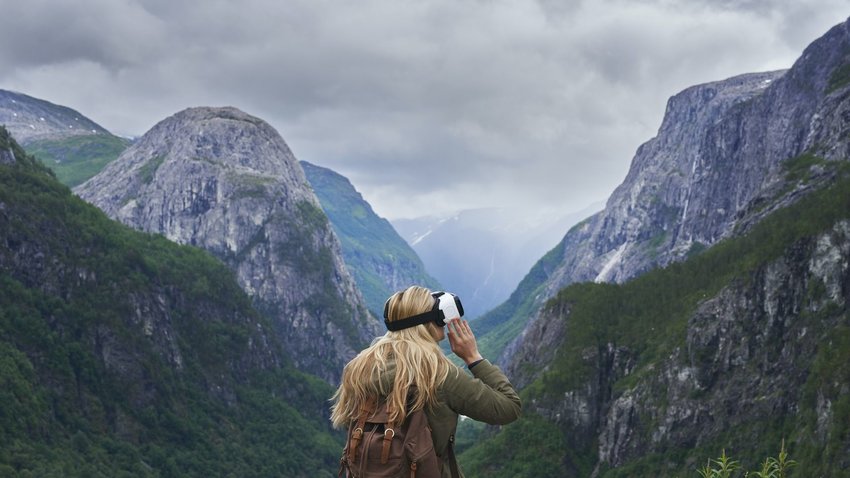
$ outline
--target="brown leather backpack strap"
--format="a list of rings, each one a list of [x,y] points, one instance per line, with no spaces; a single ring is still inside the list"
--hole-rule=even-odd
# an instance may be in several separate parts
[[[381,464],[385,464],[388,462],[391,443],[395,435],[396,422],[387,421],[384,433],[381,457]],[[392,402],[387,397],[386,406],[388,421],[393,412]]]
[[[367,418],[373,414],[376,408],[377,402],[376,398],[369,398],[361,407],[360,412],[354,429],[351,435],[351,444],[349,450],[349,463],[353,463],[356,457],[357,449],[363,436],[364,428]]]
[[[457,462],[454,451],[454,443],[455,439],[454,434],[451,434],[449,438],[448,454],[451,473],[453,478],[460,478],[460,475]]]
[[[381,460],[382,465],[388,462],[391,443],[395,435],[394,424],[390,423],[384,431],[383,445],[382,449]]]

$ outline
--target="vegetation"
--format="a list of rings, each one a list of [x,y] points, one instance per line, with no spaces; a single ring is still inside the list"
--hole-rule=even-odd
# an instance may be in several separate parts
[[[828,81],[826,91],[827,94],[831,93],[845,86],[850,83],[850,63],[845,63],[835,68],[831,74]]]
[[[564,289],[545,306],[547,313],[565,321],[566,340],[545,372],[522,392],[524,404],[535,404],[533,409],[554,409],[566,394],[582,388],[594,375],[596,365],[582,357],[587,350],[599,350],[609,344],[628,349],[637,360],[633,372],[612,385],[615,395],[652,376],[654,367],[685,344],[688,319],[701,301],[714,296],[724,287],[734,284],[744,286],[751,281],[755,272],[809,238],[829,230],[837,221],[850,217],[850,180],[846,174],[828,188],[811,193],[790,207],[777,211],[757,225],[747,235],[724,241],[682,262],[646,274],[623,285],[603,284],[574,284]],[[850,442],[850,433],[845,425],[850,419],[850,400],[840,391],[850,385],[850,331],[850,316],[844,307],[832,306],[819,311],[816,316],[803,315],[799,326],[807,328],[808,333],[830,338],[819,344],[803,389],[799,391],[803,402],[796,416],[754,417],[698,446],[678,449],[672,444],[665,452],[648,454],[615,469],[603,469],[599,477],[681,476],[689,471],[688,465],[710,452],[731,445],[739,456],[749,460],[767,454],[766,446],[788,436],[790,450],[809,466],[810,476],[842,476],[836,473],[846,461],[841,455]],[[542,420],[531,411],[521,418],[519,424],[506,426],[492,439],[484,440],[464,453],[461,458],[470,476],[532,476],[525,470],[516,471],[513,457],[533,450],[540,445],[526,433]],[[551,458],[560,468],[558,473],[538,476],[587,476],[595,461],[596,448],[586,440],[576,440],[576,430],[563,429],[559,432],[566,445],[561,456]],[[816,404],[817,397],[832,401],[832,413],[825,437],[818,438]],[[814,285],[810,295],[824,294]],[[659,407],[665,406],[663,397],[657,397]],[[823,329],[828,325],[836,323],[838,328]],[[558,313],[569,309],[568,315]]]
[[[26,150],[55,172],[58,179],[67,186],[73,187],[84,182],[98,173],[110,162],[117,158],[130,144],[129,140],[106,134],[85,135],[75,136],[59,140],[46,140],[33,142],[27,145]]]
[[[32,157],[27,156],[0,128],[0,148],[13,150],[19,161],[0,168],[0,278],[0,477],[104,476],[117,477],[218,476],[333,476],[342,445],[341,436],[328,428],[326,401],[333,391],[326,383],[297,371],[282,358],[268,321],[256,312],[227,268],[200,249],[173,244],[161,236],[139,233],[110,220],[96,208],[76,198]]]
[[[159,155],[147,161],[140,169],[140,178],[143,183],[147,184],[151,183],[157,170],[165,161],[165,156]]]
[[[567,443],[558,427],[537,415],[526,415],[518,424],[506,426],[503,431],[487,442],[487,446],[474,447],[459,458],[466,476],[528,478],[551,477],[564,476],[562,464],[565,454],[569,452]],[[590,476],[590,470],[581,470],[586,472],[576,476]],[[500,454],[492,454],[496,450]],[[510,429],[510,433],[504,432]]]

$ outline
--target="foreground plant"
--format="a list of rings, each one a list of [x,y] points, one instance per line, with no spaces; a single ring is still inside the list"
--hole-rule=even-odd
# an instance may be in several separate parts
[[[788,455],[783,438],[781,445],[781,449],[777,457],[767,457],[758,471],[745,472],[743,478],[787,478],[789,469],[797,465],[796,461],[788,459]],[[734,472],[740,468],[740,463],[728,457],[724,449],[718,459],[709,459],[703,468],[696,469],[701,478],[732,478]]]
[[[733,472],[739,468],[740,466],[739,462],[730,459],[726,454],[724,448],[719,459],[709,459],[704,468],[698,470],[698,473],[704,478],[730,478]],[[713,468],[712,464],[717,465],[719,468]]]

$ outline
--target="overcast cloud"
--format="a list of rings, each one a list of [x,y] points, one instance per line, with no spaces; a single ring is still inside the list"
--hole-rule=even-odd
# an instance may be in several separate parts
[[[74,108],[116,134],[139,136],[163,118],[191,106],[235,106],[274,125],[300,159],[331,168],[347,176],[381,215],[395,219],[476,207],[515,205],[538,209],[552,206],[569,213],[606,198],[625,176],[635,149],[657,133],[668,97],[687,87],[744,73],[789,68],[805,46],[850,15],[849,0],[606,0],[602,1],[414,0],[217,0],[195,1],[161,0],[0,0],[0,86]]]

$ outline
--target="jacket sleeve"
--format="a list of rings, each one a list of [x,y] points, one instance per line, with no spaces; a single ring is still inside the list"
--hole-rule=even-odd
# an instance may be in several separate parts
[[[472,376],[458,369],[451,371],[450,376],[447,380],[446,395],[446,400],[450,408],[459,414],[494,425],[502,425],[512,422],[520,416],[522,402],[511,384],[499,368],[488,361],[484,360],[473,367]]]

